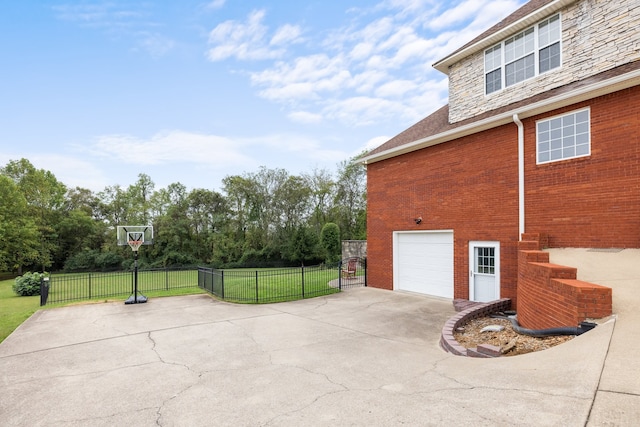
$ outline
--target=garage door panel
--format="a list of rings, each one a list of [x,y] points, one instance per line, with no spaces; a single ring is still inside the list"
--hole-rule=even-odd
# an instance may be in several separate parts
[[[396,243],[397,250],[395,288],[408,291],[449,298],[453,298],[453,232],[429,232],[427,233],[398,233]]]

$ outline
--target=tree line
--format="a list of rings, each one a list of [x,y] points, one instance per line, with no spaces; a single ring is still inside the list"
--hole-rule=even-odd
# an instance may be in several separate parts
[[[139,174],[136,182],[125,188],[118,185],[108,186],[98,193],[82,187],[68,188],[49,171],[35,168],[28,159],[10,160],[0,171],[0,272],[45,271],[88,271],[130,268],[133,258],[131,248],[117,246],[116,227],[120,225],[152,225],[154,229],[154,244],[143,248],[139,254],[139,265],[147,267],[161,267],[203,264],[218,267],[257,267],[307,265],[340,260],[340,240],[366,238],[366,171],[352,159],[339,163],[335,175],[324,169],[316,169],[298,176],[289,174],[286,170],[261,167],[257,172],[226,176],[223,180],[220,192],[200,188],[189,190],[178,181],[158,190],[149,175]]]

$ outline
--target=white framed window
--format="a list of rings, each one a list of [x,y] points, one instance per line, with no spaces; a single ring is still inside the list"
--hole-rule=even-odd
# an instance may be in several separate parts
[[[557,14],[485,50],[485,94],[489,94],[536,76],[561,66],[561,23],[560,14]]]
[[[590,156],[590,108],[580,110],[542,120],[536,121],[537,149],[537,164],[540,164],[586,156]]]

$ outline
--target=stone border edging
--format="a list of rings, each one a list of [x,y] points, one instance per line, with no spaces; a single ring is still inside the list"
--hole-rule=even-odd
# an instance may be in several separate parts
[[[453,354],[463,356],[472,356],[468,353],[468,349],[459,344],[454,337],[454,333],[457,327],[473,319],[487,316],[493,313],[511,309],[511,299],[506,298],[486,303],[479,303],[458,313],[449,319],[442,328],[440,343],[441,347],[446,351]],[[473,356],[478,357],[475,351]]]

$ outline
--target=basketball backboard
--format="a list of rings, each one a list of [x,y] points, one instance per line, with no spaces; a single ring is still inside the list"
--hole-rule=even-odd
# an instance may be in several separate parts
[[[149,226],[117,226],[117,244],[120,246],[128,246],[132,241],[141,242],[142,245],[153,245],[153,226],[147,225]]]

